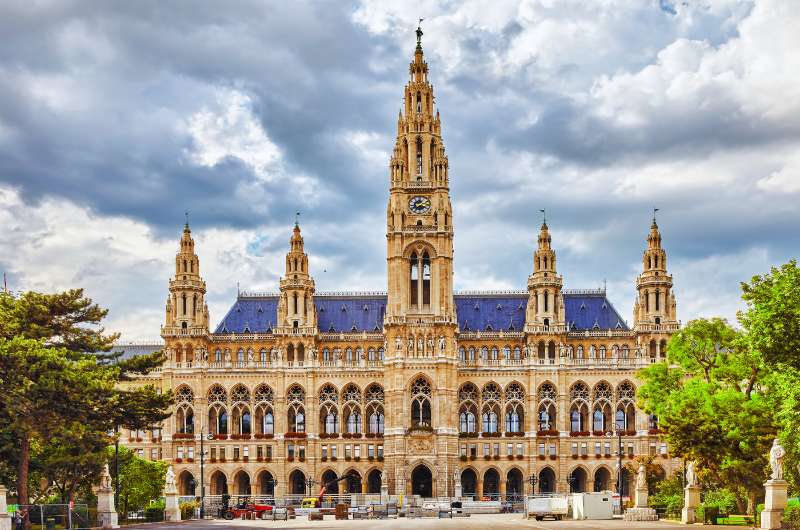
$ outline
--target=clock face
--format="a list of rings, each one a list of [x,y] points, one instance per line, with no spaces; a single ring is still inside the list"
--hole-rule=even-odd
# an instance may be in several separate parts
[[[425,214],[429,212],[431,208],[431,202],[428,197],[420,196],[414,196],[409,201],[409,208],[412,213],[419,214]]]

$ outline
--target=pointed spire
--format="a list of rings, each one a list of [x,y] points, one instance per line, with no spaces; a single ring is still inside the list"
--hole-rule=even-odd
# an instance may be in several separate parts
[[[661,236],[658,227],[656,219],[656,213],[660,210],[657,208],[653,208],[653,217],[649,235],[648,236],[648,248],[654,249],[661,248]]]

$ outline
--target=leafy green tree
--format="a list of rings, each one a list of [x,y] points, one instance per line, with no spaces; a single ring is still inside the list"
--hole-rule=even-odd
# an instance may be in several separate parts
[[[62,348],[46,347],[42,340],[16,337],[10,340],[0,340],[0,403],[4,412],[2,430],[11,433],[16,443],[14,459],[17,463],[17,495],[20,503],[27,504],[29,500],[29,474],[32,446],[38,439],[40,443],[58,435],[70,421],[91,425],[104,424],[103,420],[112,414],[111,408],[116,380],[113,371],[100,366],[91,355],[75,358]]]
[[[656,364],[639,371],[645,383],[639,393],[640,405],[649,413],[656,414],[674,455],[695,461],[712,476],[717,483],[737,485],[740,496],[746,498],[751,511],[757,494],[761,491],[769,448],[776,431],[771,402],[762,393],[762,384],[767,374],[762,359],[748,348],[747,338],[729,326],[724,319],[694,320],[674,335],[668,344],[666,362]]]
[[[161,497],[165,481],[165,476],[168,466],[167,462],[159,461],[152,461],[141,458],[127,448],[121,447],[119,451],[119,481],[120,485],[119,508],[123,516],[130,511],[144,509],[152,500],[156,500]],[[108,449],[108,457],[113,459],[115,449],[112,447]],[[111,478],[116,478],[113,469]]]
[[[766,393],[774,410],[782,442],[787,451],[785,471],[795,493],[800,490],[800,477],[796,466],[800,463],[800,417],[797,412],[800,408],[800,319],[800,272],[795,259],[779,267],[773,267],[768,274],[754,276],[749,283],[742,283],[743,299],[747,305],[746,309],[737,315],[746,333],[748,347],[763,357],[768,373],[765,379]]]
[[[742,283],[743,298],[748,308],[738,314],[738,319],[747,333],[749,345],[752,350],[761,354],[769,365],[780,363],[796,370],[800,369],[800,270],[795,259],[779,267],[773,267],[768,274],[754,276],[749,283]]]
[[[0,390],[8,390],[1,399],[9,405],[0,410],[0,461],[14,462],[19,502],[28,503],[29,475],[32,457],[41,457],[41,462],[33,462],[35,469],[40,463],[46,476],[68,497],[83,483],[96,480],[105,456],[102,449],[107,443],[106,433],[121,426],[133,429],[143,429],[168,417],[167,410],[172,401],[171,393],[160,393],[152,386],[130,382],[138,375],[144,375],[164,362],[163,352],[123,359],[122,352],[109,352],[118,335],[106,334],[100,323],[107,313],[85,296],[80,288],[50,295],[30,292],[19,294],[0,293],[0,346],[4,347],[0,361]],[[0,473],[11,474],[9,467],[0,467]],[[31,454],[32,447],[42,449]]]

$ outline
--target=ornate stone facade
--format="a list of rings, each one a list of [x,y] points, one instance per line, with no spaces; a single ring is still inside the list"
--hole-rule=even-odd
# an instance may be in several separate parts
[[[387,216],[387,293],[316,293],[299,225],[294,227],[278,294],[241,293],[214,332],[210,331],[200,264],[188,224],[183,230],[162,331],[169,362],[152,378],[177,394],[174,415],[154,433],[130,433],[129,444],[147,456],[172,461],[181,495],[198,493],[200,437],[207,435],[205,469],[206,493],[302,494],[310,477],[318,485],[350,471],[358,475],[339,486],[339,490],[380,493],[383,484],[389,492],[435,496],[454,495],[457,483],[465,495],[488,497],[529,493],[529,475],[538,477],[537,491],[616,489],[618,437],[609,435],[616,428],[622,435],[623,464],[640,454],[654,455],[666,474],[678,468],[659,439],[656,422],[636,408],[636,370],[661,358],[669,336],[680,327],[658,227],[653,219],[639,279],[632,329],[628,327],[601,290],[564,291],[547,223],[541,226],[526,291],[453,293],[453,218],[449,190],[448,162],[419,32],[391,159]],[[633,479],[623,470],[624,493]]]

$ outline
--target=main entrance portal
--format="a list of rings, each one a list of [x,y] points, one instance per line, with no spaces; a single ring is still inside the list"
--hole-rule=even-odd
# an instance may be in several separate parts
[[[430,470],[424,465],[420,465],[416,467],[412,473],[412,494],[420,496],[424,498],[429,498],[433,496],[432,481],[432,475]]]

